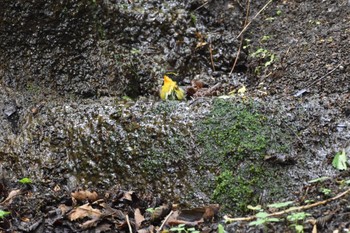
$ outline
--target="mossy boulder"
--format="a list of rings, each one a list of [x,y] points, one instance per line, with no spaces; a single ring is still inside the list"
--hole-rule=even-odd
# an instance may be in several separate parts
[[[291,136],[286,130],[276,127],[273,119],[267,116],[262,113],[258,103],[252,101],[230,100],[217,99],[212,105],[212,109],[205,119],[199,122],[197,126],[198,130],[198,143],[201,150],[201,164],[216,175],[215,182],[209,185],[212,190],[212,198],[221,203],[223,207],[232,211],[243,212],[247,211],[246,205],[257,205],[262,198],[272,199],[284,194],[283,187],[290,182],[288,176],[283,176],[283,166],[277,166],[265,161],[271,151],[275,153],[285,153],[289,147],[292,140]]]

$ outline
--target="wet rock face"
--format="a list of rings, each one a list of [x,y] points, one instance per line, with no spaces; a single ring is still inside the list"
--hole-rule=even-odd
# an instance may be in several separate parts
[[[78,185],[87,185],[108,188],[116,184],[128,188],[146,192],[151,190],[160,194],[178,199],[195,188],[196,183],[201,177],[200,172],[194,169],[195,163],[194,156],[199,156],[194,148],[194,137],[192,133],[194,122],[207,111],[208,106],[197,107],[196,111],[189,111],[188,103],[168,102],[116,102],[111,98],[102,98],[101,102],[59,105],[49,104],[43,107],[37,115],[30,113],[26,114],[24,126],[16,137],[9,138],[4,136],[5,143],[0,145],[0,158],[6,158],[2,166],[11,171],[9,176],[36,177],[39,181],[57,179],[69,188],[73,188]],[[14,162],[8,158],[13,158]]]
[[[93,59],[92,50],[96,43],[96,28],[94,24],[95,15],[97,11],[94,7],[91,1],[37,1],[25,2],[7,1],[2,8],[3,14],[2,32],[1,40],[2,44],[1,48],[2,52],[1,60],[4,77],[2,77],[4,84],[13,87],[26,87],[30,82],[40,83],[48,87],[62,91],[74,91],[87,96],[95,94],[95,90],[88,83],[98,83],[98,77]]]
[[[157,91],[162,73],[168,70],[178,72],[182,78],[190,78],[199,73],[211,74],[215,72],[226,72],[230,70],[239,44],[233,35],[238,34],[241,12],[239,6],[229,4],[229,1],[212,2],[192,1],[139,1],[132,3],[128,1],[87,1],[4,1],[1,11],[0,60],[1,64],[0,68],[1,80],[6,86],[23,89],[33,84],[48,88],[61,94],[73,93],[86,98],[107,95],[127,95],[133,97],[141,95],[154,95]],[[245,61],[244,53],[240,61]]]

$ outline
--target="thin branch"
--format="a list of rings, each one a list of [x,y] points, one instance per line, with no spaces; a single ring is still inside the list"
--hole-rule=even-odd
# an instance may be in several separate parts
[[[328,75],[332,73],[343,64],[341,63],[338,65],[333,69],[327,73],[323,76],[319,78],[318,78],[308,85],[306,86],[307,88],[311,86],[317,82],[323,79],[328,76]]]
[[[241,48],[243,44],[243,38],[244,38],[242,34],[240,41],[240,44],[238,50],[234,63],[229,74],[230,75],[232,75],[233,71],[236,66],[236,64],[238,60],[240,54]],[[247,0],[246,7],[247,5],[246,15],[244,24],[244,28],[247,25],[248,21],[249,14],[250,8],[250,0]]]
[[[129,230],[130,233],[132,233],[133,232],[131,226],[129,219],[129,217],[127,214],[125,215],[127,223]]]
[[[209,45],[210,58],[213,71],[215,71],[215,68],[213,58],[212,50],[212,46],[211,39]]]
[[[201,5],[202,6],[197,7],[194,11],[196,11],[208,4],[208,1],[206,1],[206,2]]]
[[[267,215],[267,217],[279,216],[290,212],[297,212],[303,210],[309,209],[314,207],[326,204],[330,202],[338,199],[346,195],[350,192],[350,189],[347,189],[347,190],[339,194],[334,197],[321,201],[314,203],[302,206],[296,207],[292,207],[286,210],[281,211],[272,213]],[[254,216],[242,217],[234,218],[230,218],[226,216],[224,216],[224,217],[227,222],[244,221],[251,221],[257,218],[256,217],[254,214]]]
[[[173,213],[175,211],[172,210],[167,216],[164,220],[160,227],[157,231],[157,233],[160,233],[162,229],[170,217]]]
[[[243,29],[236,38],[239,38],[243,32],[247,31],[246,30],[252,22],[262,11],[266,9],[266,7],[274,0],[269,0],[262,8],[252,19]]]

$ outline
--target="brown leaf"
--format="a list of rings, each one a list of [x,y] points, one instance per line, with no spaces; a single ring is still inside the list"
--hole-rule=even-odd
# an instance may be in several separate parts
[[[64,204],[61,204],[57,207],[61,210],[61,214],[63,215],[68,212],[71,208],[72,207],[69,207]]]
[[[218,83],[213,86],[209,88],[202,88],[197,91],[194,95],[194,97],[200,97],[211,96],[215,96],[217,95],[219,90],[221,86],[221,83]]]
[[[206,42],[198,42],[196,46],[196,50],[197,49],[206,45],[208,43]]]
[[[197,89],[193,88],[195,87],[189,86],[187,87],[186,88],[186,96],[188,97],[192,97],[197,91]]]
[[[168,225],[173,226],[177,225],[184,224],[187,226],[191,226],[192,227],[196,226],[204,221],[201,220],[199,221],[188,222],[190,221],[179,220],[173,219],[175,220],[170,220],[166,223],[168,223]]]
[[[155,229],[153,225],[150,225],[149,227],[141,229],[136,232],[140,233],[151,233],[155,232]]]
[[[69,220],[73,221],[86,217],[95,218],[99,218],[101,215],[101,211],[97,209],[93,209],[90,205],[91,204],[87,203],[72,210],[68,216]]]
[[[203,214],[203,218],[205,222],[212,221],[217,215],[220,208],[221,207],[217,204],[212,204],[205,207],[205,213]]]
[[[172,208],[172,206],[169,202],[169,204],[163,204],[162,206],[155,208],[155,209],[152,214],[151,219],[151,221],[159,221],[165,217],[169,214]]]
[[[82,224],[78,225],[83,229],[87,229],[93,227],[95,227],[99,221],[101,219],[98,217],[96,217],[92,219],[87,221]]]
[[[124,219],[125,217],[124,213],[121,210],[115,209],[111,207],[105,203],[101,203],[100,206],[104,208],[103,213],[104,216],[112,216],[118,219]]]
[[[61,188],[58,184],[54,187],[54,191],[57,192],[61,190]]]
[[[96,227],[95,232],[96,233],[106,232],[110,232],[111,230],[111,224],[105,223],[103,224],[101,224]]]
[[[6,206],[11,204],[14,197],[20,194],[21,192],[21,190],[19,189],[15,190],[12,190],[4,201],[0,203],[1,205],[5,205]]]
[[[190,209],[186,209],[179,211],[175,211],[173,215],[169,218],[168,223],[170,225],[186,224],[187,225],[196,225],[201,222],[205,221],[207,222],[211,221],[217,216],[220,206],[217,204],[212,204],[202,207],[194,208]]]
[[[20,218],[22,222],[30,222],[30,219],[27,217],[22,217]]]
[[[199,79],[193,79],[191,82],[192,87],[196,89],[196,90],[204,88],[204,87],[208,87],[208,85],[204,83],[205,82]]]
[[[86,191],[82,190],[77,190],[79,191],[76,191],[72,193],[71,194],[72,197],[79,201],[87,200],[92,201],[96,201],[98,199],[98,195],[95,191],[91,192],[87,190]]]
[[[138,228],[142,225],[141,224],[145,219],[143,215],[141,213],[138,207],[137,209],[135,209],[134,215],[135,217],[136,229],[140,229]]]
[[[124,192],[123,200],[124,199],[130,201],[132,201],[132,196],[134,193],[134,191],[126,191],[128,192]]]

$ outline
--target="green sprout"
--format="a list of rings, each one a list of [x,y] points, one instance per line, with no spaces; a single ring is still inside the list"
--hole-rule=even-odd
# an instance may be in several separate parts
[[[155,209],[156,208],[147,208],[146,211],[152,213],[150,214],[154,213]]]
[[[178,226],[174,227],[171,228],[170,231],[181,233],[181,232],[190,233],[199,233],[201,232],[197,230],[193,227],[191,228],[187,228],[186,229],[185,224],[179,224]]]
[[[265,231],[267,228],[267,224],[271,222],[279,222],[280,220],[280,219],[272,217],[269,217],[269,214],[263,211],[256,214],[256,216],[257,220],[249,223],[249,226],[264,226]]]
[[[332,190],[330,189],[325,188],[321,188],[321,190],[320,190],[324,195],[329,196],[331,194]]]
[[[333,167],[339,170],[346,170],[347,168],[347,157],[344,149],[343,148],[342,152],[340,152],[336,153],[336,154],[332,162]]]
[[[192,25],[196,25],[197,21],[197,16],[193,13],[190,14],[191,22],[194,24]]]
[[[0,210],[0,219],[2,219],[11,213],[7,211]]]
[[[291,226],[295,229],[297,233],[302,233],[304,232],[304,228],[302,224],[301,223],[302,221],[303,223],[306,218],[306,217],[310,216],[310,214],[303,212],[296,212],[298,213],[293,213],[287,216],[287,220],[294,223]]]
[[[294,203],[293,201],[288,201],[286,202],[276,203],[268,205],[269,208],[281,208],[286,207]]]
[[[268,41],[270,38],[271,40],[271,36],[267,35],[265,35],[260,39],[261,43]]]
[[[29,178],[26,177],[21,179],[18,181],[22,184],[31,184],[32,182],[33,181]]]
[[[260,48],[250,55],[250,56],[254,58],[257,58],[263,62],[264,62],[264,67],[265,67],[269,66],[273,64],[275,60],[275,54],[274,54],[266,49],[262,48]],[[258,66],[255,71],[257,73],[259,73],[259,71],[261,68],[261,66]]]
[[[218,228],[217,232],[220,233],[225,233],[226,232],[223,225],[222,224],[218,224]]]

